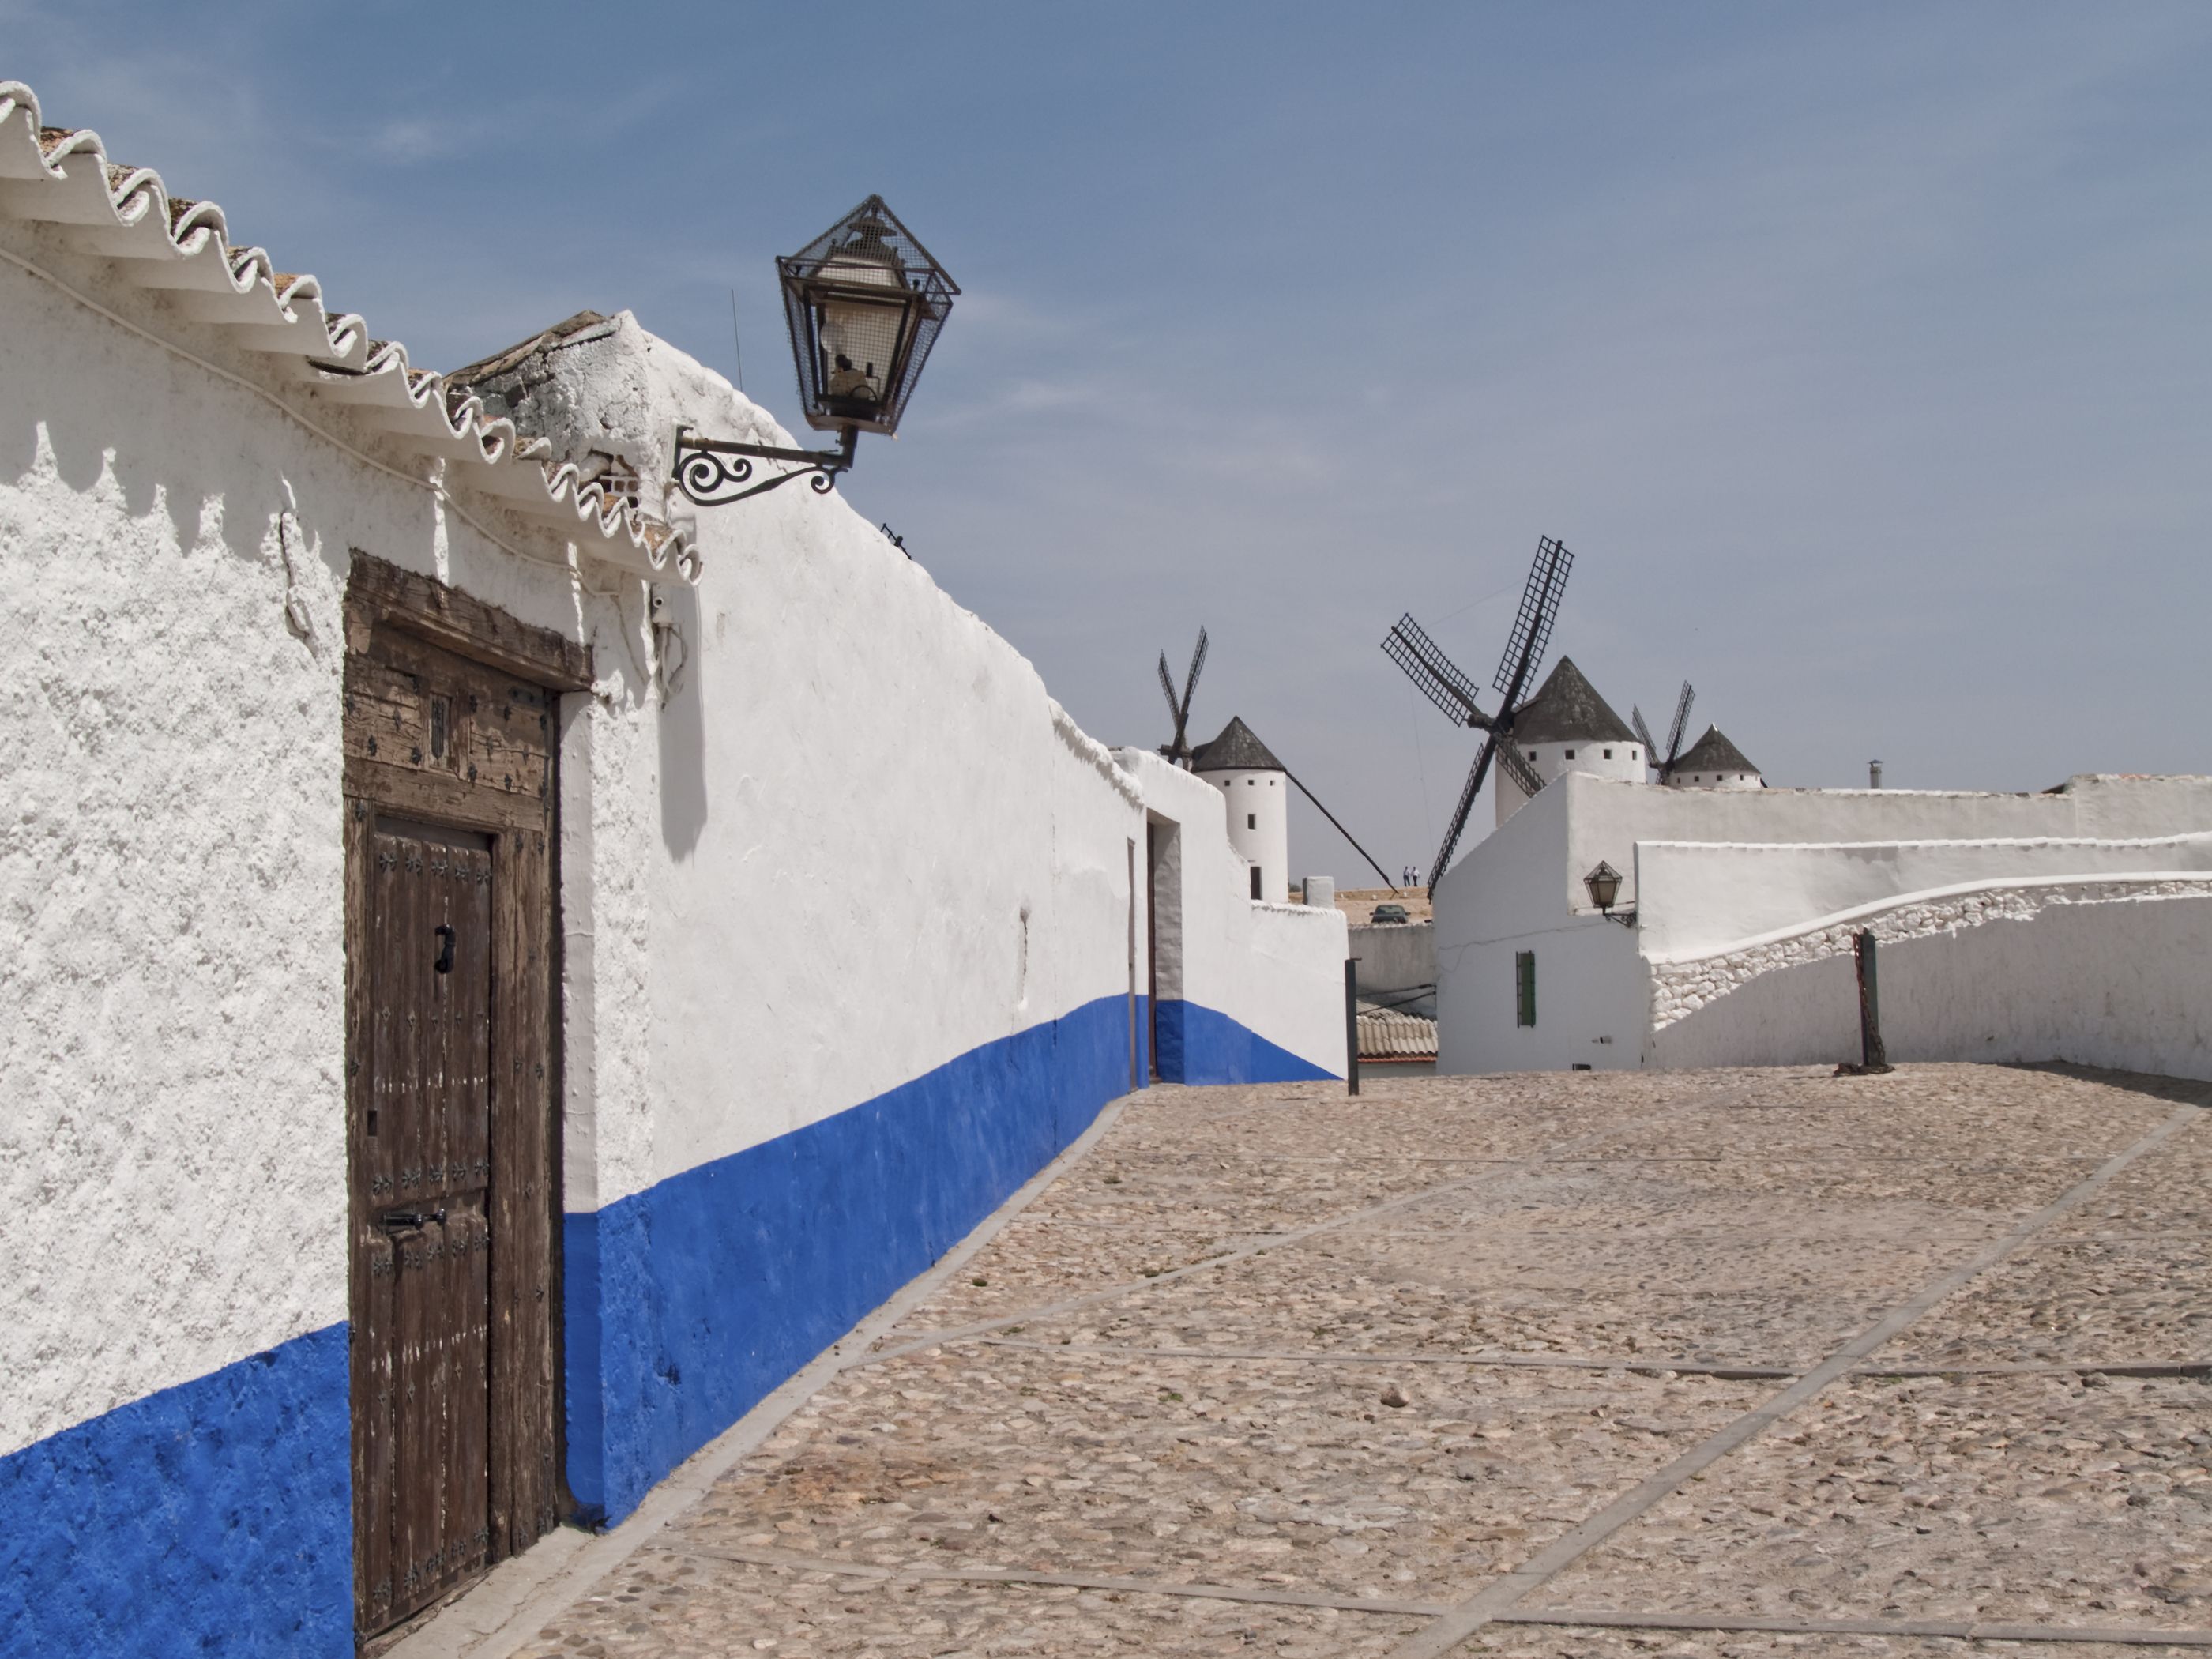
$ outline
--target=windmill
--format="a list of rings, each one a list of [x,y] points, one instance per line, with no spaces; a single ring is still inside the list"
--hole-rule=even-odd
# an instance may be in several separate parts
[[[1686,732],[1690,710],[1695,697],[1694,687],[1686,679],[1680,689],[1663,761],[1660,759],[1660,747],[1653,739],[1638,708],[1632,708],[1632,724],[1643,744],[1648,758],[1659,773],[1659,782],[1667,783],[1682,751],[1682,743]]]
[[[1477,707],[1478,687],[1459,670],[1407,613],[1391,629],[1382,647],[1425,695],[1457,723],[1487,732],[1430,872],[1430,892],[1443,872],[1494,758],[1516,786],[1533,797],[1544,783],[1510,742],[1514,724],[1522,707],[1522,692],[1546,650],[1574,556],[1558,539],[1545,536],[1540,541],[1492,687],[1502,696],[1498,713],[1487,716]]]
[[[1201,625],[1182,696],[1178,698],[1165,653],[1160,653],[1158,666],[1161,685],[1166,696],[1174,726],[1172,740],[1158,750],[1177,766],[1188,766],[1192,752],[1187,740],[1187,727],[1195,685],[1208,649],[1206,629]]]

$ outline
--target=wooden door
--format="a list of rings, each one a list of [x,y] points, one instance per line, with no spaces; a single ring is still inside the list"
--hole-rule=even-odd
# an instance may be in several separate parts
[[[551,861],[556,688],[588,678],[587,658],[448,589],[358,556],[349,596],[345,690],[349,1214],[357,1632],[364,1637],[391,1628],[549,1530],[558,1520],[554,1350],[555,1157]]]
[[[379,817],[371,833],[365,966],[370,1027],[356,1181],[368,1201],[354,1206],[354,1248],[367,1293],[354,1312],[353,1336],[362,1376],[356,1423],[360,1462],[357,1545],[369,1632],[410,1615],[482,1570],[489,1554],[490,1383],[489,1365],[493,946],[491,836]]]

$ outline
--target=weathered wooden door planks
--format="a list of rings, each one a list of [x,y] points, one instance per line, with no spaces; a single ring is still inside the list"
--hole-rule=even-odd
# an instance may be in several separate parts
[[[345,702],[349,1115],[357,1630],[365,1637],[396,1625],[550,1528],[557,1521],[552,1306],[555,1285],[551,842],[556,690],[589,682],[581,650],[443,587],[357,556],[349,599]]]

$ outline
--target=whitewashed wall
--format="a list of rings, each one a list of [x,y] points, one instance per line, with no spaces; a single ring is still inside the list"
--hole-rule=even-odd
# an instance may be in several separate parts
[[[8,959],[0,983],[0,1210],[10,1268],[0,1303],[0,1453],[345,1319],[343,985],[339,602],[349,544],[434,544],[439,534],[428,495],[370,477],[257,404],[7,264],[0,264],[0,923]],[[286,622],[287,556],[278,540],[289,484],[300,508],[289,561],[308,635]]]
[[[1540,791],[1455,866],[1436,889],[1434,907],[1438,983],[1438,1070],[1440,1073],[1634,1066],[1640,1060],[1646,999],[1633,935],[1590,911],[1586,893],[1568,877],[1571,810],[1589,787],[1659,793],[1642,786],[1612,784],[1572,771]],[[1535,955],[1537,1021],[1532,1028],[1516,1024],[1516,957],[1524,951]]]
[[[665,585],[687,661],[665,708],[628,656],[602,653],[601,671],[621,678],[623,698],[592,706],[564,758],[568,781],[624,821],[619,834],[577,823],[563,847],[564,872],[592,871],[602,915],[641,866],[654,872],[633,948],[650,964],[653,1050],[620,1072],[647,1080],[652,1108],[571,1087],[569,1144],[598,1139],[596,1168],[569,1167],[571,1208],[596,1207],[873,1097],[953,1056],[1127,989],[1127,839],[1142,833],[1136,787],[1054,704],[1032,666],[844,501],[799,486],[724,508],[696,510],[672,497],[708,573],[695,592]],[[552,427],[556,448],[591,442],[624,455],[648,476],[665,472],[675,425],[788,446],[796,441],[713,374],[623,314],[602,337],[557,354],[559,403],[576,428]],[[610,1139],[612,1118],[630,1118],[644,1140]]]
[[[1114,756],[1134,781],[1152,816],[1181,829],[1182,927],[1171,946],[1176,958],[1162,992],[1203,1012],[1190,1035],[1191,1081],[1343,1074],[1346,1064],[1342,982],[1348,934],[1341,910],[1250,900],[1247,862],[1231,842],[1226,821],[1231,805],[1220,788],[1145,750],[1122,747]],[[1241,1032],[1258,1038],[1264,1048],[1234,1053]],[[1234,1023],[1235,1031],[1220,1028],[1218,1018]]]
[[[1186,826],[1185,997],[1249,1043],[1320,1074],[1342,1070],[1340,915],[1248,902],[1216,791],[1130,769],[1073,726],[1025,661],[843,502],[798,488],[694,520],[702,582],[665,581],[657,629],[649,586],[483,497],[460,516],[372,417],[328,404],[50,232],[0,219],[0,243],[64,273],[82,299],[0,262],[0,914],[12,951],[0,988],[0,1224],[11,1265],[0,1315],[0,1474],[43,1504],[0,1516],[9,1583],[41,1585],[43,1611],[0,1600],[0,1632],[33,1651],[129,1651],[129,1629],[221,1632],[237,1652],[350,1652],[340,739],[343,592],[352,549],[432,576],[592,647],[599,684],[562,702],[561,790],[568,1478],[586,1513],[615,1514],[968,1228],[1127,1085],[1147,786]],[[624,317],[562,363],[555,440],[627,454],[659,499],[675,423],[789,442],[757,409]],[[159,1566],[185,1538],[226,1543],[184,1601]],[[272,381],[307,426],[221,374]],[[162,1485],[189,1443],[191,1487]]]

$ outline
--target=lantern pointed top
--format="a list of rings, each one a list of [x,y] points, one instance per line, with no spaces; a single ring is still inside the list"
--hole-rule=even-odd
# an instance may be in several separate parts
[[[826,264],[836,253],[860,247],[878,248],[890,253],[909,276],[909,286],[924,286],[911,278],[925,278],[948,298],[961,292],[957,285],[878,194],[871,195],[795,254],[778,259],[780,268]]]

